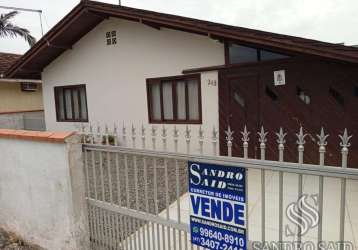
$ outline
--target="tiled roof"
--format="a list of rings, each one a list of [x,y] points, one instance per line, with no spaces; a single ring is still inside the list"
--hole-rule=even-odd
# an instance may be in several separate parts
[[[2,74],[13,64],[21,57],[21,55],[9,53],[6,53],[0,52],[0,74]]]
[[[341,44],[335,44],[314,40],[262,31],[216,23],[185,17],[110,4],[86,0],[81,0],[79,4],[60,21],[25,54],[23,55],[22,60],[17,62],[6,71],[7,77],[30,78],[39,78],[42,71],[45,67],[65,51],[72,48],[72,45],[91,30],[102,21],[110,17],[119,18],[142,23],[158,29],[163,27],[208,36],[221,41],[233,41],[274,51],[322,58],[322,59],[355,64],[358,64],[358,48]]]

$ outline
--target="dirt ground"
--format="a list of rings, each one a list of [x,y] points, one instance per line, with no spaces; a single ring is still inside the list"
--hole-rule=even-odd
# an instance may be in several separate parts
[[[43,249],[35,246],[32,246],[23,241],[23,240],[15,235],[15,234],[4,231],[6,230],[0,229],[0,249],[3,250],[41,250]]]

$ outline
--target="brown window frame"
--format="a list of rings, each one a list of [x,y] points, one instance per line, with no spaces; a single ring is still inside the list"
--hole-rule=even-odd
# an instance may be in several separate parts
[[[224,43],[225,64],[226,65],[232,65],[237,66],[241,65],[254,64],[268,63],[273,62],[287,60],[292,59],[293,55],[283,52],[274,51],[274,50],[257,47],[254,46],[249,44],[237,42],[230,40],[226,40]],[[230,61],[230,57],[229,48],[231,44],[235,44],[241,46],[247,47],[249,48],[256,49],[257,54],[256,61],[252,62],[245,62],[231,63]],[[268,60],[262,60],[261,55],[262,51],[264,51],[279,54],[287,57],[284,58],[280,58]]]
[[[150,78],[146,79],[147,87],[147,95],[148,117],[149,123],[154,124],[202,124],[202,108],[201,85],[201,78],[200,74],[192,74],[188,75],[184,75],[165,77],[154,78]],[[198,106],[199,118],[194,120],[195,119],[189,119],[189,113],[188,88],[187,81],[197,79],[198,87]],[[172,81],[173,109],[173,119],[164,119],[163,98],[163,82]],[[177,108],[178,97],[177,96],[176,85],[178,81],[185,81],[185,99],[186,119],[178,119]],[[151,85],[160,83],[160,99],[161,115],[161,119],[153,119],[152,108],[152,102]]]
[[[76,85],[58,86],[54,87],[55,104],[56,110],[56,118],[57,122],[88,122],[88,113],[87,96],[86,85],[84,84],[78,84],[80,85]],[[79,119],[73,119],[67,118],[66,104],[65,91],[68,89],[72,90],[71,91],[71,103],[72,117],[75,117],[74,112],[74,101],[73,94],[74,96],[74,91],[75,89],[78,95]],[[82,113],[80,97],[80,91],[82,88],[84,89],[85,97],[86,114],[86,118],[82,118]],[[63,120],[60,116],[59,97],[59,91],[62,91],[63,95],[64,115]]]

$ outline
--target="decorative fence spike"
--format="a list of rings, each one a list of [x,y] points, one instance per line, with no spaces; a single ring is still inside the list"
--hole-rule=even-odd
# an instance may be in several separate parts
[[[227,127],[229,128],[225,131],[227,144],[228,152],[228,156],[231,157],[232,157],[232,144],[234,131],[231,130],[230,126]]]
[[[81,132],[80,130],[81,137],[81,141],[82,143],[86,143],[86,128],[84,124],[85,123],[81,123],[80,128]]]
[[[126,130],[125,124],[123,123],[122,130],[122,134],[123,144],[126,148],[127,147]]]
[[[163,147],[163,151],[167,151],[167,130],[163,124],[162,129],[162,139]]]
[[[105,144],[108,145],[109,145],[109,129],[107,124],[105,124],[105,136],[104,134],[105,138]]]
[[[145,149],[146,147],[146,141],[145,128],[143,124],[142,123],[141,131],[142,145],[142,149]]]
[[[202,155],[203,154],[203,150],[204,136],[204,132],[202,128],[202,126],[200,126],[199,129],[198,133],[199,145],[200,154]]]
[[[176,126],[174,126],[173,134],[174,142],[174,152],[178,152],[178,144],[179,132]]]
[[[155,150],[156,150],[156,128],[157,127],[153,126],[151,128],[152,144],[152,149]]]
[[[245,124],[244,129],[244,131],[241,131],[243,144],[244,152],[244,158],[248,158],[248,145],[250,132],[247,131],[247,128]]]
[[[285,146],[284,145],[286,142],[285,138],[287,134],[286,132],[285,134],[282,127],[280,127],[279,133],[276,133],[277,137],[278,148],[279,152],[279,161],[281,161],[282,162],[284,158],[284,150]]]
[[[212,137],[213,151],[213,155],[216,156],[217,154],[217,144],[218,136],[218,132],[215,128],[215,126],[213,126]]]
[[[136,130],[133,124],[132,125],[131,131],[132,139],[132,147],[135,148],[136,148]]]
[[[118,146],[118,129],[116,124],[114,123],[113,131],[114,141],[113,140],[114,146]]]
[[[190,136],[191,131],[188,126],[187,124],[185,132],[186,144],[186,153],[189,154],[190,154],[190,144],[191,134]]]
[[[324,128],[322,127],[320,132],[321,133],[316,135],[318,139],[318,141],[317,143],[319,147],[320,163],[321,167],[322,166],[324,165],[327,142],[327,139],[329,135],[324,133]]]
[[[343,135],[339,135],[339,137],[341,140],[340,145],[342,148],[341,152],[342,156],[342,166],[343,168],[347,168],[348,157],[348,153],[349,149],[348,149],[351,145],[352,144],[348,141],[352,138],[353,135],[350,135],[349,137],[347,129],[345,129]]]
[[[298,158],[298,162],[302,164],[303,162],[304,145],[306,143],[305,138],[308,135],[303,133],[303,128],[301,125],[300,130],[298,134],[296,134],[298,141],[297,139],[298,151],[299,155]]]
[[[261,156],[261,160],[265,160],[265,153],[267,138],[266,139],[268,132],[267,132],[264,131],[264,128],[262,125],[261,130],[261,131],[257,133],[259,135],[260,149]]]
[[[90,143],[93,144],[94,144],[94,138],[93,127],[91,123],[90,125],[90,132],[89,130],[90,136]]]
[[[99,123],[97,123],[97,137],[95,143],[100,144],[102,144],[102,137],[103,139],[101,131],[101,127]]]

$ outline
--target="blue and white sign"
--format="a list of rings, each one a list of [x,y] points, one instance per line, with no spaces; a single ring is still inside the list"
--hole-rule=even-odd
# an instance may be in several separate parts
[[[246,250],[246,206],[245,183],[245,168],[226,166],[193,162],[188,162],[189,172],[190,218],[191,240],[193,244],[209,249],[222,250]]]

